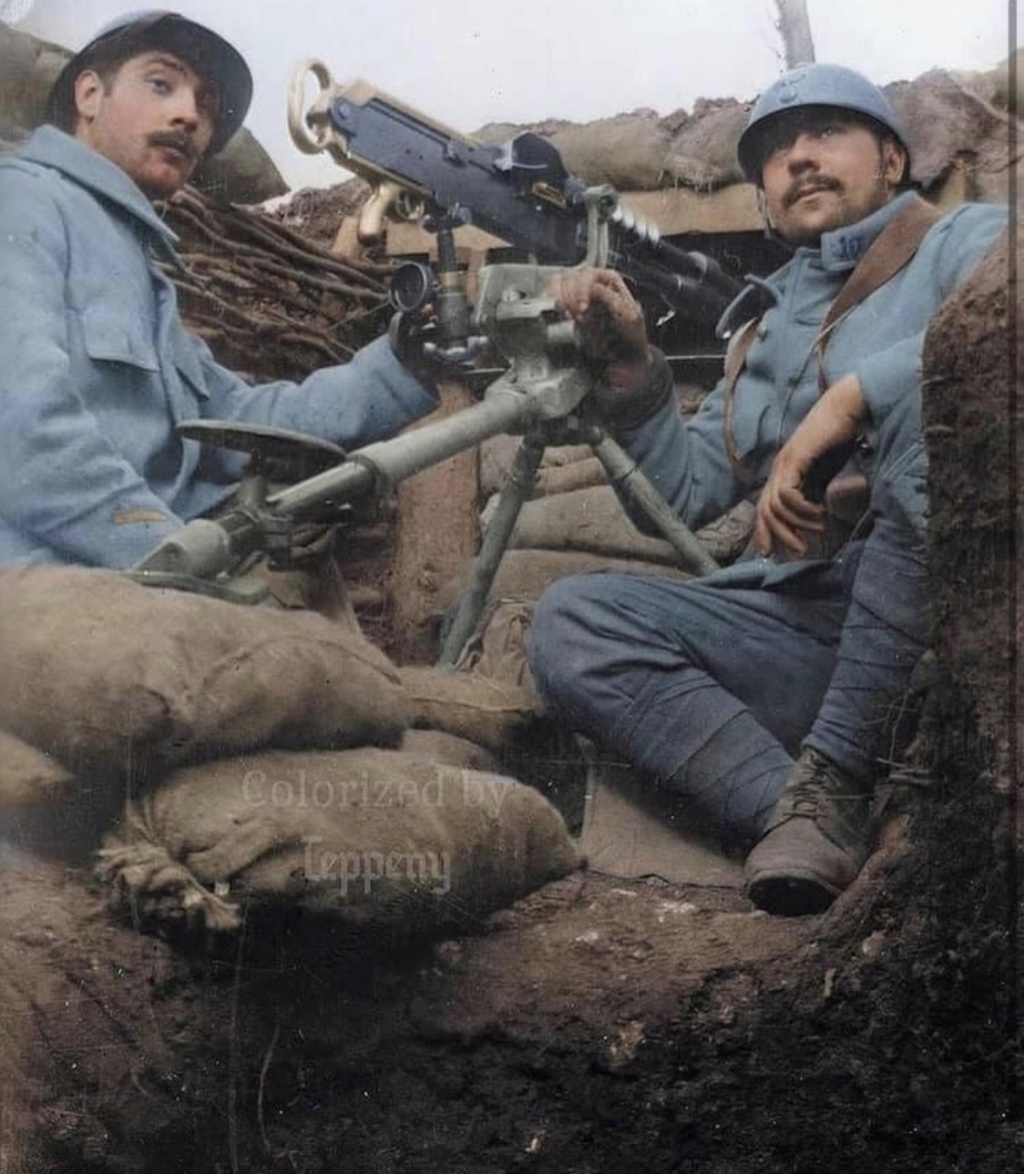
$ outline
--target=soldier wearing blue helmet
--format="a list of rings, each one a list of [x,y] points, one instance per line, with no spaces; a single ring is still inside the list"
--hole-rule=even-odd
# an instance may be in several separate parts
[[[762,160],[769,154],[781,128],[813,118],[817,112],[832,113],[841,110],[862,119],[881,136],[889,136],[899,144],[905,154],[905,177],[910,171],[910,154],[905,134],[883,92],[856,71],[839,65],[811,63],[796,67],[780,78],[757,99],[737,146],[737,156],[744,174],[751,183],[760,184]]]
[[[174,236],[150,201],[172,196],[187,182],[201,157],[219,151],[243,123],[252,93],[251,73],[237,50],[216,33],[173,12],[158,10],[124,15],[103,28],[68,64],[54,84],[45,124],[17,151],[0,160],[0,305],[0,433],[5,439],[0,471],[0,562],[51,562],[123,567],[135,564],[184,523],[217,508],[233,493],[243,470],[237,454],[209,455],[174,433],[176,424],[186,419],[217,418],[311,433],[346,447],[389,436],[436,405],[436,393],[403,365],[384,337],[359,351],[349,364],[317,371],[300,385],[284,381],[256,387],[218,364],[204,343],[183,329],[174,287],[157,261],[178,265]]]
[[[697,528],[753,493],[759,501],[750,557],[701,580],[681,583],[611,573],[560,580],[537,604],[529,655],[539,690],[552,713],[634,763],[645,776],[705,809],[728,847],[745,852],[748,894],[757,905],[780,916],[821,912],[856,878],[872,847],[874,786],[900,744],[896,716],[929,640],[925,537],[926,473],[920,423],[920,359],[927,322],[1006,225],[1005,208],[968,204],[942,216],[908,189],[908,142],[881,90],[844,66],[813,64],[793,69],[770,86],[754,106],[737,149],[741,166],[758,192],[768,224],[793,255],[766,283],[775,305],[735,334],[723,378],[691,419],[680,418],[665,358],[648,345],[643,317],[618,273],[596,270],[567,272],[553,292],[562,312],[589,328],[618,335],[617,361],[605,371],[607,415],[619,438],[687,524]],[[865,497],[852,531],[842,532],[830,507],[859,478]],[[836,475],[823,500],[813,486]]]

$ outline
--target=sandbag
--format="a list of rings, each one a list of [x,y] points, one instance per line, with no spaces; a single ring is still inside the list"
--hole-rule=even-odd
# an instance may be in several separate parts
[[[555,581],[566,576],[597,571],[611,571],[684,579],[694,576],[668,563],[658,563],[639,558],[616,557],[578,549],[510,549],[504,552],[487,599],[493,604],[503,600],[535,600]],[[697,536],[707,552],[722,566],[734,562],[749,542],[756,511],[752,503],[743,501],[718,519],[697,531]],[[439,617],[455,607],[468,579],[468,570],[445,585],[438,594]],[[559,501],[557,496],[526,505],[542,510]],[[578,540],[569,534],[566,545],[578,545]]]
[[[275,751],[185,768],[128,806],[122,824],[108,836],[98,864],[99,877],[136,916],[196,920],[217,931],[237,928],[247,906],[296,908],[362,925],[394,925],[417,929],[467,924],[577,867],[578,854],[560,815],[539,792],[502,776],[438,765],[401,752],[366,748],[336,753]]]
[[[497,772],[499,765],[494,754],[482,746],[467,739],[440,730],[420,728],[406,730],[399,747],[403,754],[426,761],[478,771]]]
[[[481,495],[485,499],[500,491],[511,473],[515,457],[522,443],[522,437],[509,434],[499,434],[484,441],[480,446],[479,478]],[[593,459],[593,450],[587,445],[568,445],[546,447],[538,473],[538,493],[545,492],[539,488],[549,473],[555,470],[576,465],[583,461]]]
[[[224,202],[252,205],[284,195],[290,189],[266,149],[246,128],[241,126],[217,155],[203,159],[197,167],[191,181],[193,187]]]
[[[0,809],[41,803],[54,798],[61,788],[71,782],[73,775],[48,755],[0,729]]]
[[[884,91],[907,135],[912,148],[912,179],[927,188],[943,176],[960,154],[985,156],[995,146],[1004,167],[1009,165],[1009,124],[1006,115],[992,106],[976,93],[959,84],[953,76],[941,69],[933,69],[910,82],[897,82],[885,87]]]
[[[710,100],[701,98],[697,103],[691,116],[673,137],[663,160],[665,175],[680,184],[703,190],[711,190],[744,181],[736,156],[736,145],[749,116],[749,106],[733,99]]]
[[[143,587],[120,573],[80,568],[38,566],[0,569],[0,643],[5,671],[0,674],[0,727],[52,756],[73,772],[142,770],[146,764],[158,769],[262,746],[341,747],[369,743],[395,746],[408,722],[400,682],[391,661],[359,634],[318,615],[244,606],[183,592]]]
[[[532,689],[502,681],[488,679],[477,674],[425,666],[411,666],[400,669],[402,682],[408,704],[411,724],[416,727],[440,730],[468,740],[499,753],[517,732],[538,718],[542,712],[541,704]]]
[[[69,52],[54,44],[15,30],[0,21],[0,125],[33,128],[42,122],[48,95],[60,71],[71,56]]]
[[[680,558],[674,547],[664,539],[646,536],[633,524],[612,487],[607,484],[558,494],[524,503],[510,541],[511,548],[581,550],[622,558],[638,559],[649,562],[678,564]],[[482,522],[486,526],[489,519],[486,511]]]
[[[633,113],[620,115],[558,130],[549,137],[558,149],[567,170],[590,184],[609,184],[621,191],[654,189],[661,186],[664,176],[664,162],[671,138],[656,112],[649,110],[640,110]]]
[[[607,475],[603,466],[597,457],[590,457],[563,465],[543,466],[538,471],[533,497],[544,497],[607,484]]]
[[[674,547],[664,539],[643,534],[632,522],[612,487],[606,484],[556,494],[524,503],[510,541],[510,548],[517,549],[577,550],[652,563],[679,564],[679,556]],[[710,556],[722,564],[733,562],[746,546],[751,534],[756,511],[752,503],[744,501],[696,533],[696,537]],[[485,529],[489,519],[486,509],[482,520]]]
[[[510,549],[503,555],[487,599],[492,604],[501,601],[536,601],[547,587],[559,579],[572,575],[605,571],[611,571],[687,580],[694,576],[673,566],[599,555],[590,552],[529,549]],[[438,606],[442,615],[455,608],[469,576],[467,571],[446,584],[438,594]]]
[[[490,680],[524,689],[536,696],[535,685],[526,654],[526,649],[533,618],[533,604],[529,602],[500,601],[484,616],[478,630],[467,643],[456,665],[457,670],[481,676]]]

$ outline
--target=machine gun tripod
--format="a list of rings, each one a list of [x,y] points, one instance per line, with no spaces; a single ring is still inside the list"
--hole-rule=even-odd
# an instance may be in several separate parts
[[[508,369],[486,389],[482,401],[445,419],[344,455],[333,446],[284,433],[205,421],[181,427],[187,438],[213,440],[257,454],[257,467],[242,487],[233,506],[215,519],[195,519],[165,541],[131,572],[142,583],[196,590],[244,602],[258,602],[259,592],[238,579],[256,556],[283,557],[295,523],[339,518],[352,504],[379,499],[404,479],[501,433],[520,434],[524,438],[442,649],[441,664],[453,664],[479,621],[486,597],[522,506],[530,492],[546,445],[571,441],[590,444],[619,491],[637,505],[679,553],[682,563],[700,575],[717,569],[714,562],[620,446],[604,430],[590,403],[592,379],[581,360],[576,327],[559,314],[547,288],[559,269],[529,265],[493,265],[480,270],[478,298],[468,330],[469,337],[487,337],[508,361]],[[267,459],[301,456],[318,461],[318,471],[286,489],[268,493]],[[587,261],[600,264],[607,239],[603,230],[608,208],[607,193],[597,188],[590,197],[591,234]]]

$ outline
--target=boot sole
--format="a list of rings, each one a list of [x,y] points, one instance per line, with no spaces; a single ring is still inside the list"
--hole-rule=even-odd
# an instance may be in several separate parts
[[[789,917],[810,915],[823,913],[831,906],[843,889],[810,874],[801,874],[790,871],[784,874],[769,874],[760,876],[747,883],[746,890],[747,896],[758,908],[772,915]]]

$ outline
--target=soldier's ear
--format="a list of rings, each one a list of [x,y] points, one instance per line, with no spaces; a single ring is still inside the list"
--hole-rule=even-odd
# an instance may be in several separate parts
[[[756,197],[758,210],[764,225],[764,234],[767,239],[773,239],[774,229],[767,206],[767,202],[764,190],[759,184],[756,189]]]
[[[880,177],[893,186],[897,186],[903,181],[907,162],[907,154],[900,144],[893,138],[884,138],[881,147],[882,154],[880,172]]]
[[[91,69],[87,69],[80,73],[75,80],[73,89],[75,108],[78,119],[90,120],[95,118],[101,100],[106,91],[105,83],[99,73]]]

